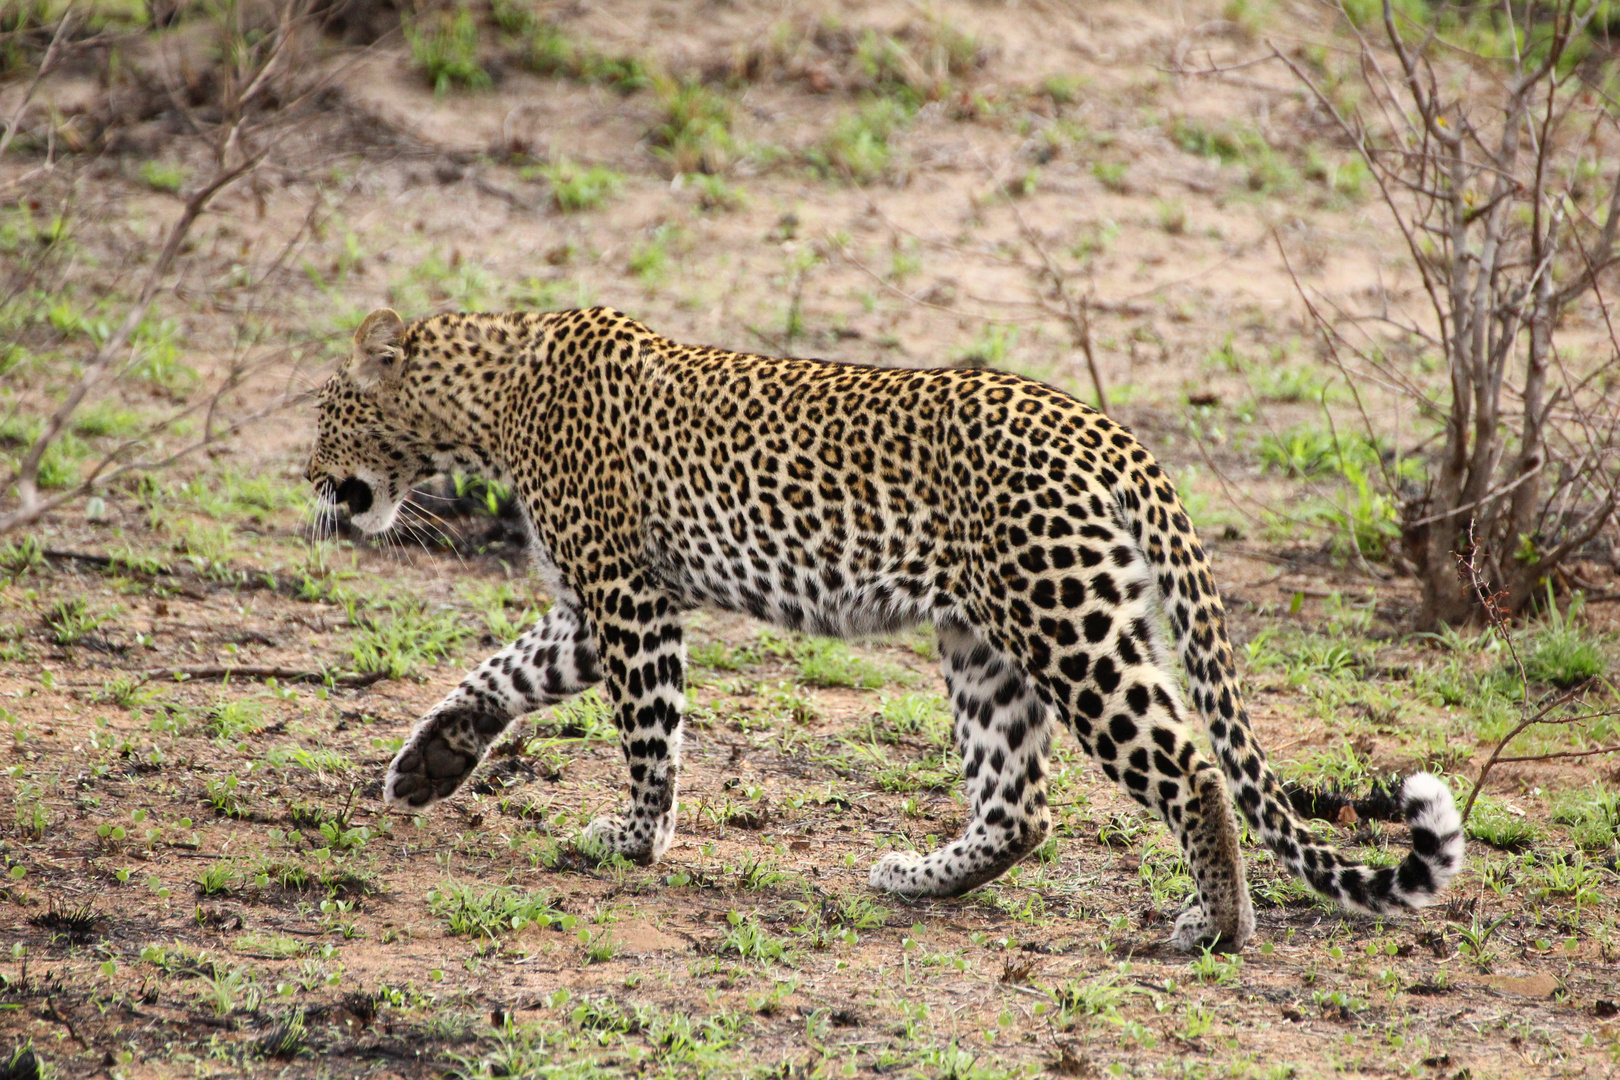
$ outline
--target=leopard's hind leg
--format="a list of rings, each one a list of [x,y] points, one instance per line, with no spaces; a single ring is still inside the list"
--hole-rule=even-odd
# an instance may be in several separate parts
[[[954,731],[972,809],[963,837],[932,853],[903,852],[886,855],[873,866],[869,878],[872,887],[908,895],[953,896],[995,879],[1040,846],[1051,828],[1047,799],[1047,764],[1051,726],[1047,706],[1040,700],[1023,670],[958,622],[941,622],[938,633],[944,673],[954,715]]]
[[[1161,658],[1143,599],[1133,598],[1117,604],[1114,597],[1081,618],[1073,642],[1055,651],[1038,677],[1051,692],[1056,712],[1107,776],[1131,798],[1157,814],[1173,833],[1185,856],[1196,887],[1196,899],[1177,919],[1171,944],[1188,952],[1206,948],[1237,952],[1253,933],[1254,919],[1233,807],[1220,771],[1200,754],[1191,738],[1176,686]],[[1112,581],[1102,588],[1100,573],[1090,583],[1091,593],[1113,591]]]

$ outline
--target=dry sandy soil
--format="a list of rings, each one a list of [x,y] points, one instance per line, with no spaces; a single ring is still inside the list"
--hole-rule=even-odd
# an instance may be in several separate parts
[[[1414,307],[1415,276],[1348,154],[1277,64],[1198,75],[1282,49],[1344,79],[1345,38],[1309,3],[603,3],[539,9],[574,59],[542,74],[525,68],[518,7],[476,11],[487,88],[432,90],[397,24],[352,19],[299,39],[248,139],[267,156],[198,219],[121,375],[94,394],[60,467],[71,479],[143,425],[206,401],[232,369],[252,377],[219,398],[217,422],[271,414],[140,482],[133,475],[10,536],[0,580],[0,789],[12,810],[0,821],[0,1050],[55,1077],[1134,1076],[1600,1077],[1620,1074],[1617,755],[1516,762],[1496,769],[1470,823],[1469,865],[1442,908],[1376,921],[1319,904],[1250,849],[1260,928],[1241,958],[1185,957],[1164,944],[1190,883],[1169,839],[1063,743],[1053,786],[1057,833],[1037,859],[968,898],[910,903],[868,891],[865,869],[882,851],[949,840],[964,820],[929,634],[837,646],[712,612],[692,618],[692,701],[677,846],[655,868],[594,864],[574,848],[582,824],[620,798],[621,755],[592,699],[526,720],[469,793],[415,818],[383,810],[382,769],[415,718],[545,605],[508,522],[444,487],[421,502],[438,520],[391,542],[311,538],[300,471],[313,434],[307,399],[365,312],[613,304],[678,339],[887,365],[993,362],[1096,399],[1075,314],[1052,285],[1089,300],[1090,344],[1110,408],[1173,467],[1215,558],[1261,737],[1288,777],[1365,793],[1375,778],[1430,767],[1465,798],[1483,760],[1520,713],[1509,651],[1489,635],[1410,636],[1415,584],[1346,550],[1357,495],[1339,474],[1267,468],[1277,449],[1356,420],[1354,402],[1317,347],[1296,285],[1349,311]],[[6,299],[7,455],[122,317],[182,203],[211,173],[209,85],[220,23],[184,5],[174,27],[155,35],[106,15],[102,36],[33,88],[31,62],[0,69],[0,116],[34,97],[0,166],[0,244],[30,283]],[[1574,662],[1592,709],[1612,705],[1614,567],[1595,549],[1585,607],[1515,633],[1546,695]],[[665,133],[675,89],[612,75],[627,57],[655,75],[706,87],[723,128],[687,158]],[[1605,719],[1525,735],[1513,756],[1612,747],[1620,726]],[[1429,432],[1409,404],[1362,387],[1373,424],[1394,447],[1420,451]],[[1361,858],[1397,860],[1403,830],[1348,817],[1320,827]],[[215,420],[198,412],[142,443],[150,457],[195,443]],[[567,203],[567,163],[613,172],[597,206]],[[1577,313],[1567,332],[1596,336],[1598,316]]]

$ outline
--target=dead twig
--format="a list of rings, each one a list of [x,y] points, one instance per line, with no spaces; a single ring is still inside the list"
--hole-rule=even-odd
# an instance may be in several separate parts
[[[325,672],[275,666],[249,665],[209,665],[190,667],[169,667],[150,669],[139,672],[146,679],[173,679],[177,681],[229,681],[233,679],[262,680],[274,679],[285,682],[311,682],[351,688],[366,687],[388,678],[388,672],[376,671],[338,675]]]
[[[138,297],[122,321],[97,350],[68,394],[47,421],[46,425],[17,466],[0,484],[0,490],[16,485],[20,505],[18,510],[0,520],[0,533],[36,521],[44,511],[38,495],[37,480],[40,464],[49,446],[57,439],[84,398],[102,379],[149,310],[194,223],[218,192],[247,173],[261,160],[262,154],[255,154],[232,168],[222,170],[188,198],[181,214],[171,226],[164,245],[146,277]]]
[[[1507,648],[1520,680],[1521,694],[1521,719],[1497,744],[1489,757],[1482,765],[1461,814],[1461,823],[1466,824],[1477,799],[1493,769],[1502,762],[1525,762],[1596,756],[1620,749],[1615,747],[1581,751],[1562,751],[1539,755],[1504,756],[1504,752],[1519,735],[1534,726],[1564,726],[1585,723],[1620,714],[1620,708],[1558,716],[1552,714],[1582,698],[1585,692],[1585,686],[1571,688],[1545,702],[1532,712],[1528,673],[1507,620],[1508,614],[1502,603],[1505,593],[1492,591],[1483,576],[1478,564],[1478,551],[1471,528],[1469,534],[1470,545],[1466,556],[1458,555],[1458,562],[1491,628]]]
[[[980,155],[981,163],[991,177],[1015,218],[1023,238],[1041,261],[1040,275],[1049,281],[1062,306],[1053,308],[1043,302],[1042,308],[1066,323],[1075,342],[1080,348],[1085,359],[1096,397],[1098,411],[1106,414],[1108,410],[1107,398],[1093,348],[1091,314],[1091,293],[1076,296],[1069,289],[1068,276],[1058,264],[1018,207],[1016,201],[986,160]]]
[[[32,100],[33,96],[41,82],[53,69],[60,45],[74,20],[76,2],[71,2],[60,17],[55,31],[36,72],[8,120],[4,132],[0,134],[0,156],[4,155],[13,140],[16,131]]]

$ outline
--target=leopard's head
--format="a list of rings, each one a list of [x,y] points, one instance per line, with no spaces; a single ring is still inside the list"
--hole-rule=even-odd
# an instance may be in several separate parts
[[[393,310],[381,309],[370,314],[355,333],[353,352],[341,370],[324,385],[318,399],[317,440],[304,476],[315,485],[321,501],[332,509],[339,503],[347,504],[353,524],[367,534],[388,530],[412,488],[441,470],[442,436],[436,439],[432,420],[412,404],[407,375],[412,361],[406,325]]]

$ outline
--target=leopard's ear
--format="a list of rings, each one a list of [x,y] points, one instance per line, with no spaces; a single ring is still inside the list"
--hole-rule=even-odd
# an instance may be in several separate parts
[[[402,343],[406,325],[393,309],[384,308],[371,312],[355,333],[352,353],[346,369],[349,378],[362,390],[387,389],[398,385],[403,373],[405,358]]]

